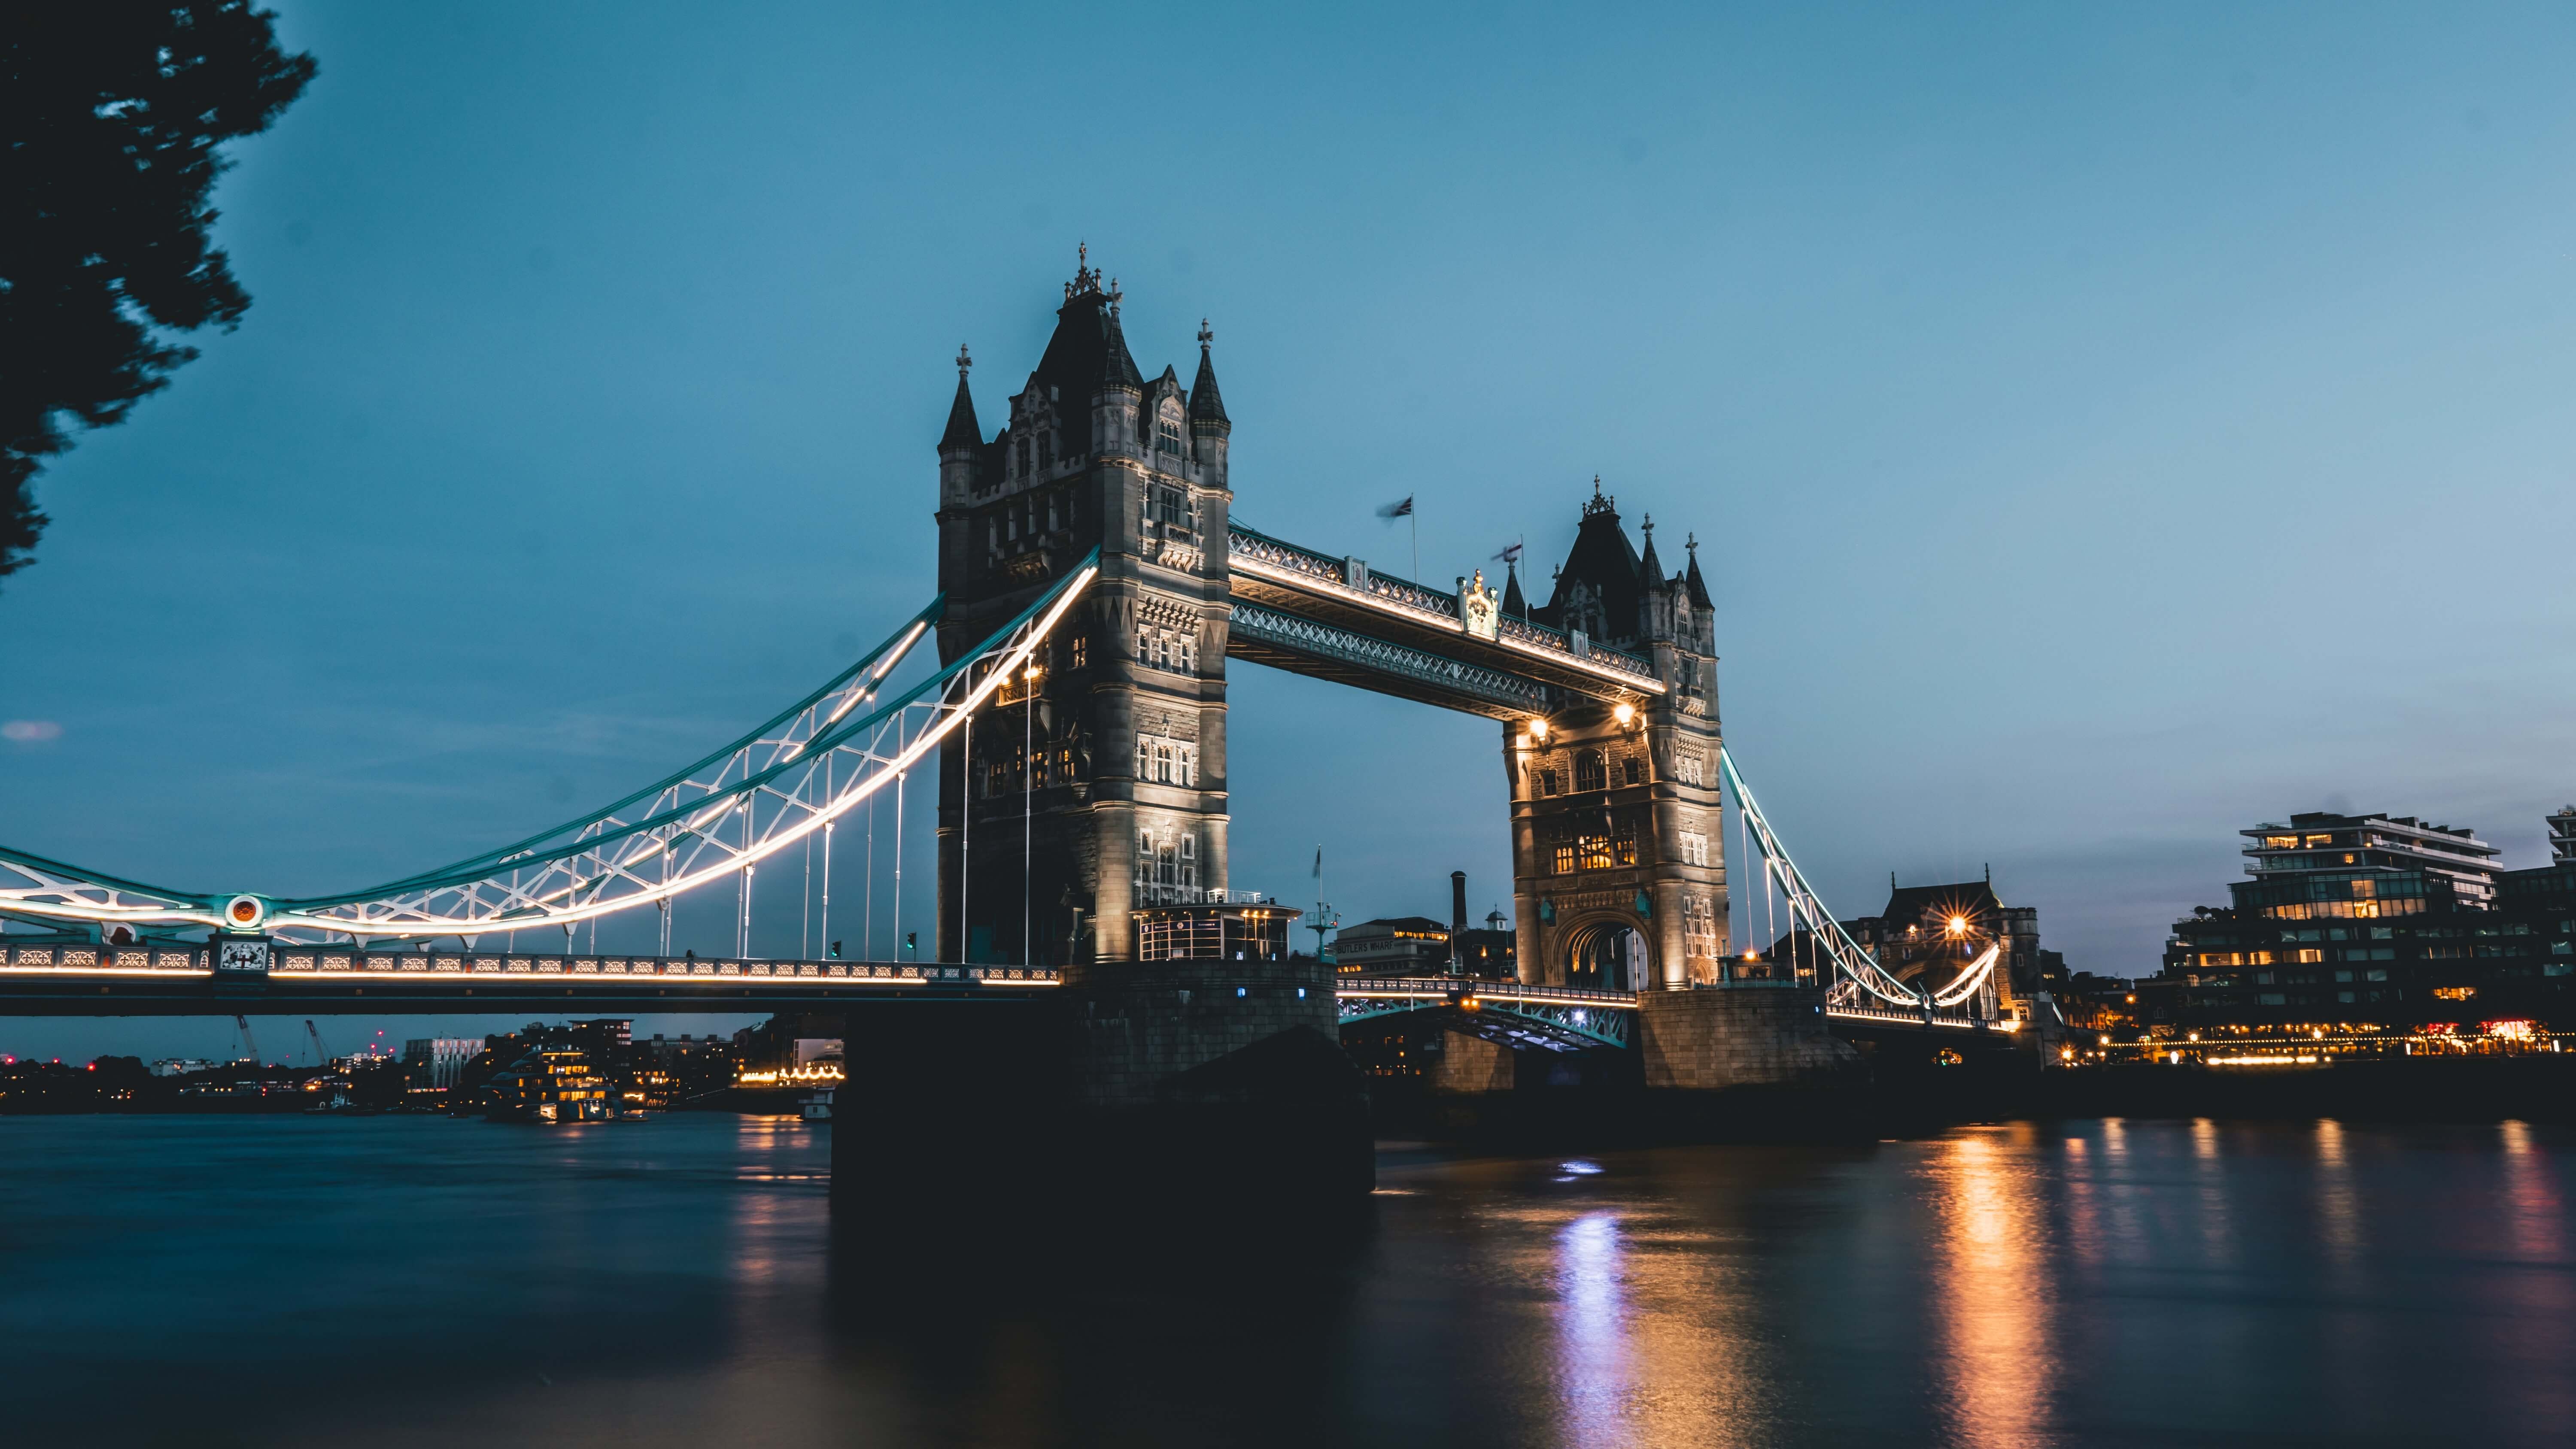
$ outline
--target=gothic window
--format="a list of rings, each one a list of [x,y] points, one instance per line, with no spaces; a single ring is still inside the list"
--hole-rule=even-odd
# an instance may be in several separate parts
[[[1639,757],[1631,756],[1622,762],[1624,784],[1633,785],[1644,783],[1643,762]]]
[[[1031,441],[1025,434],[1016,440],[1016,472],[1021,475],[1026,475],[1031,469]]]
[[[1158,452],[1179,456],[1187,451],[1183,448],[1180,414],[1176,408],[1167,406],[1158,412],[1156,448]]]
[[[1602,753],[1592,750],[1577,752],[1574,766],[1575,788],[1578,793],[1606,789],[1606,770]]]
[[[1152,758],[1152,749],[1151,742],[1141,735],[1137,741],[1135,778],[1140,782],[1151,780]]]
[[[1195,891],[1198,883],[1198,875],[1193,836],[1184,833],[1179,840],[1179,877],[1176,883],[1186,890]]]
[[[1156,745],[1154,753],[1154,779],[1159,783],[1174,783],[1174,751],[1170,744],[1164,743]]]
[[[1559,771],[1552,769],[1547,769],[1540,772],[1541,795],[1552,796],[1561,793],[1561,777]]]
[[[1702,832],[1686,830],[1680,833],[1681,856],[1684,863],[1699,866],[1708,865],[1708,836]]]
[[[1680,782],[1696,786],[1704,784],[1704,768],[1703,757],[1696,752],[1682,751],[1675,754],[1675,773]]]
[[[1194,511],[1188,494],[1181,489],[1157,486],[1153,491],[1153,516],[1165,524],[1187,527],[1194,522]]]
[[[1077,634],[1070,639],[1068,658],[1068,668],[1079,669],[1087,667],[1087,637]]]
[[[1051,467],[1054,462],[1054,436],[1052,430],[1044,430],[1037,435],[1037,466],[1042,469]]]

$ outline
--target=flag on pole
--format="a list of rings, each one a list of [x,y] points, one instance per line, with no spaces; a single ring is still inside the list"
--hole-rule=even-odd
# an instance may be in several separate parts
[[[1414,496],[1408,495],[1398,502],[1380,507],[1377,511],[1379,517],[1389,520],[1411,516],[1414,512]]]
[[[1517,542],[1508,546],[1499,553],[1493,556],[1494,560],[1510,563],[1516,563],[1523,550],[1523,545]]]
[[[1316,851],[1313,868],[1313,877],[1319,882],[1323,850],[1319,843]]]

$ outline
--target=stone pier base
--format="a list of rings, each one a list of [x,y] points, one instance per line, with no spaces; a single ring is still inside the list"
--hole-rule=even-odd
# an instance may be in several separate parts
[[[1364,1203],[1374,1184],[1374,1147],[1366,1079],[1339,1047],[1333,971],[1315,962],[1108,963],[1071,973],[1063,993],[1074,1139],[1111,1180],[1162,1202],[1255,1207]]]
[[[1339,1047],[1330,969],[1289,963],[1175,962],[1089,967],[1048,997],[910,1006],[852,1013],[845,1040],[846,1081],[834,1104],[835,1219],[853,1228],[929,1222],[996,1227],[1075,1205],[1115,1212],[1238,1214],[1365,1206],[1374,1183],[1373,1137],[1365,1078]]]
[[[1859,1053],[1827,1030],[1824,989],[1750,984],[1711,989],[1645,992],[1640,998],[1639,1032],[1644,1082],[1651,1089],[1711,1092],[1743,1088],[1843,1087],[1866,1073]]]

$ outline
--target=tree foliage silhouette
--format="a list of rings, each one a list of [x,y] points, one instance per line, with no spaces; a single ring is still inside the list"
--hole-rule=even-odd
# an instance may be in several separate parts
[[[218,214],[206,202],[225,161],[220,144],[265,129],[300,95],[317,70],[310,55],[284,55],[275,40],[273,12],[252,10],[246,1],[73,0],[18,6],[0,33],[0,578],[26,566],[47,519],[35,506],[29,486],[45,459],[68,448],[71,421],[90,429],[115,424],[197,353],[168,334],[237,324],[250,300],[208,236]]]

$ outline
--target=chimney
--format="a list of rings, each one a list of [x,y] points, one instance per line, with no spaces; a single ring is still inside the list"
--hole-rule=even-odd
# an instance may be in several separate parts
[[[1466,878],[1464,871],[1453,871],[1451,875],[1452,893],[1452,929],[1449,941],[1449,970],[1453,975],[1465,971],[1462,936],[1467,925],[1465,884]]]

